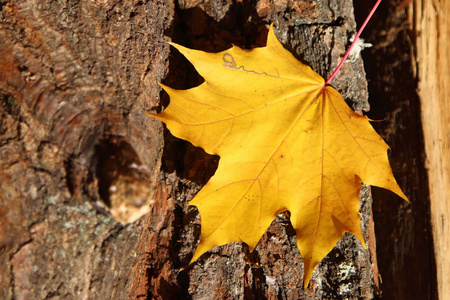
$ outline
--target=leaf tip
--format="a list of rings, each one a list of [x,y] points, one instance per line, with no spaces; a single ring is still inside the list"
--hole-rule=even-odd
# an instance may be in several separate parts
[[[173,46],[176,49],[183,55],[186,57],[186,55],[190,53],[189,51],[192,50],[179,44],[173,42],[169,42],[169,45]]]
[[[406,201],[406,202],[411,203],[411,202],[408,198],[403,192],[400,188],[400,191],[395,193],[397,194],[397,195]]]
[[[267,38],[267,46],[278,42],[278,40],[275,34],[274,29],[275,28],[274,23],[271,23],[269,27],[269,30]]]
[[[189,263],[190,264],[191,264],[197,261],[198,259],[203,253],[199,253],[199,251],[195,251],[195,252]]]
[[[305,290],[307,289],[309,285],[315,268],[318,264],[318,263],[314,265],[315,264],[309,264],[305,263],[304,266],[304,281],[303,285]]]

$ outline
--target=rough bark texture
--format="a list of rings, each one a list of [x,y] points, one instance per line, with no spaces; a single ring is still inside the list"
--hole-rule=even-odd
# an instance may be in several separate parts
[[[361,198],[362,225],[371,251],[364,250],[354,236],[347,234],[315,271],[309,289],[303,290],[303,265],[287,213],[277,217],[253,253],[240,243],[214,248],[193,264],[188,264],[199,238],[199,217],[195,208],[188,206],[188,202],[215,171],[218,158],[206,155],[203,151],[171,136],[160,123],[146,116],[145,111],[158,111],[169,102],[158,86],[158,80],[176,88],[188,88],[202,81],[186,60],[165,42],[172,40],[183,45],[209,51],[223,50],[233,44],[247,48],[264,45],[268,23],[277,22],[277,34],[283,44],[301,60],[326,77],[333,71],[355,31],[352,2],[342,0],[310,1],[210,1],[80,0],[0,1],[0,183],[0,294],[2,299],[138,299],[372,299],[375,268],[374,233],[370,230],[371,191],[364,187]],[[346,64],[333,84],[357,110],[368,110],[366,81],[361,59],[357,57]],[[121,207],[140,207],[143,199],[150,199],[151,211],[137,222],[124,226],[110,216]]]

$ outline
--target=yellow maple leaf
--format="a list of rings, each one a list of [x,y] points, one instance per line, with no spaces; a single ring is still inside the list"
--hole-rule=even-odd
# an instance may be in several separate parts
[[[207,53],[172,44],[190,61],[205,80],[200,86],[186,90],[176,90],[163,85],[170,98],[170,105],[160,114],[151,116],[163,121],[174,136],[189,141],[196,146],[202,147],[207,153],[220,155],[220,160],[216,173],[190,203],[198,207],[202,221],[201,238],[193,260],[211,248],[235,241],[245,242],[252,251],[278,212],[290,211],[292,224],[296,232],[297,243],[305,265],[305,287],[308,282],[316,265],[323,259],[345,232],[352,232],[365,246],[360,226],[359,205],[359,193],[362,182],[391,190],[402,198],[407,199],[395,181],[387,157],[388,146],[371,126],[367,117],[359,115],[350,109],[337,91],[324,83],[324,79],[308,67],[297,60],[278,41],[271,26],[266,47],[244,50],[235,46],[220,53]]]

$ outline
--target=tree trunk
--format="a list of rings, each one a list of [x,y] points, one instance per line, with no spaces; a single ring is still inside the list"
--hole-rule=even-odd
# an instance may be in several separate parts
[[[401,0],[384,0],[363,36],[375,45],[363,53],[369,86],[371,109],[369,117],[383,122],[374,122],[373,125],[391,147],[390,159],[394,174],[411,202],[409,203],[398,201],[398,197],[378,188],[373,189],[374,200],[373,205],[379,267],[382,278],[382,299],[411,300],[437,299],[436,268],[430,217],[430,203],[423,131],[421,116],[421,100],[418,91],[418,63],[424,60],[423,53],[418,55],[416,45],[418,36],[427,37],[425,32],[418,33],[412,22],[412,18],[418,15],[414,12],[418,1]],[[371,8],[371,4],[365,1],[355,1],[356,10],[362,19]]]
[[[414,17],[413,26],[417,36],[418,77],[419,82],[418,87],[421,104],[423,125],[428,168],[431,210],[431,216],[437,267],[437,282],[439,299],[450,300],[450,260],[447,253],[450,248],[450,121],[449,113],[450,109],[449,99],[450,89],[450,8],[450,1],[422,1],[416,0],[411,8],[411,13]]]
[[[0,125],[0,254],[0,294],[2,299],[111,299],[373,299],[378,278],[369,188],[363,187],[361,197],[362,228],[370,250],[364,249],[356,238],[347,233],[317,268],[308,289],[303,289],[303,264],[287,214],[283,213],[277,217],[252,253],[241,242],[213,248],[194,263],[189,263],[199,239],[200,215],[187,204],[215,171],[218,159],[170,135],[160,122],[146,116],[145,112],[155,112],[166,106],[169,100],[158,85],[160,81],[174,88],[190,88],[202,81],[189,63],[166,43],[170,40],[194,48],[209,51],[223,50],[233,44],[246,48],[264,46],[268,24],[277,22],[277,37],[292,53],[323,76],[328,77],[337,65],[355,32],[352,2],[348,0],[308,1],[261,0],[257,1],[206,1],[80,0],[0,1]],[[368,110],[367,87],[361,58],[357,57],[345,65],[333,84],[356,110]]]

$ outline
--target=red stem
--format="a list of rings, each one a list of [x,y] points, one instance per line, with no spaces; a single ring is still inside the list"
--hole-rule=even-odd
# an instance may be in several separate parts
[[[359,37],[369,21],[374,13],[381,2],[383,0],[377,0],[377,1],[366,18],[364,22],[358,31],[352,43],[332,75],[326,80],[325,85],[325,86],[329,85],[332,80],[336,75],[349,55],[352,49],[356,43]]]

